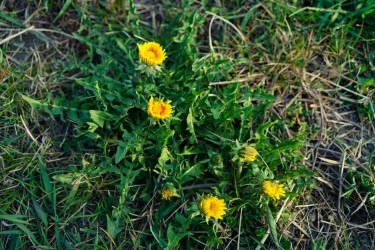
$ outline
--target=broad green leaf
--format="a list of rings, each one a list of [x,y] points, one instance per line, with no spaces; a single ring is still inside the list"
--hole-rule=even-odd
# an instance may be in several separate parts
[[[23,99],[33,108],[39,110],[43,108],[43,107],[47,105],[46,104],[41,102],[42,101],[35,100],[27,96],[20,94]]]
[[[166,163],[171,157],[171,154],[169,152],[167,147],[164,147],[162,150],[160,157],[158,158],[158,162],[161,167],[163,167]]]
[[[118,227],[115,222],[113,222],[108,214],[106,215],[107,223],[107,233],[112,237],[110,238],[115,238],[116,235],[120,232],[121,232],[121,228]]]
[[[117,151],[115,157],[115,163],[117,164],[123,159],[124,159],[128,150],[128,144],[123,142],[122,143],[121,142],[117,148]]]
[[[80,176],[80,174],[74,173],[69,173],[67,174],[61,174],[52,176],[53,179],[60,182],[70,184],[72,183],[74,179]]]
[[[179,241],[186,236],[190,234],[188,233],[175,233],[175,230],[174,232],[172,224],[169,224],[168,227],[167,232],[168,244],[166,249],[171,250],[175,249],[178,245]]]
[[[270,230],[272,238],[274,242],[277,246],[279,245],[278,242],[278,237],[277,233],[276,224],[275,220],[269,207],[267,203],[266,205],[267,215],[267,220]]]
[[[49,226],[48,225],[47,215],[42,208],[35,199],[34,196],[31,196],[31,199],[35,210],[39,218],[41,219],[45,226]]]
[[[106,112],[97,110],[91,110],[89,111],[91,119],[98,125],[102,128],[103,128],[104,124],[105,121],[109,121],[112,120],[113,116],[110,114]]]

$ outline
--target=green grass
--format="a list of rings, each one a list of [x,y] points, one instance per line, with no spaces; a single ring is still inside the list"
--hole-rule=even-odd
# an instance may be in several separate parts
[[[272,1],[254,5],[244,1],[198,2],[188,1],[164,1],[158,4],[128,1],[99,2],[47,1],[35,5],[33,1],[13,4],[9,1],[1,4],[0,27],[5,33],[1,40],[33,25],[37,29],[9,39],[0,51],[0,101],[0,179],[0,249],[209,249],[370,249],[373,241],[374,197],[374,71],[374,3],[358,1]],[[154,40],[164,47],[168,57],[159,71],[148,73],[148,68],[139,61],[137,44]],[[210,193],[224,200],[228,208],[223,220],[207,220],[199,213],[198,198]],[[147,102],[151,96],[172,101],[173,114],[170,118],[155,124],[147,114]],[[262,180],[275,180],[284,185],[287,196],[276,202],[263,194],[260,187]],[[245,145],[253,145],[260,154],[253,163],[244,162],[240,152]],[[176,196],[163,201],[161,193],[165,187],[175,190]],[[26,8],[36,15],[25,23]]]

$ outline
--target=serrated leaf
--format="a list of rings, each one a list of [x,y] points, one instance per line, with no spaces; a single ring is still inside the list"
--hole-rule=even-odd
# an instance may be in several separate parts
[[[164,147],[162,150],[160,157],[159,156],[158,161],[159,165],[163,167],[166,163],[171,157],[171,154],[169,152],[167,147]]]
[[[117,147],[117,149],[115,157],[115,163],[117,164],[123,159],[124,159],[128,150],[128,144],[123,143],[119,143],[121,144]]]
[[[175,233],[174,229],[173,231],[173,227],[170,223],[167,230],[167,232],[168,244],[166,249],[171,250],[172,250],[178,246],[180,240],[186,236],[190,234],[188,233]]]
[[[272,101],[276,101],[277,99],[276,97],[270,94],[266,93],[262,91],[257,90],[257,91],[253,93],[253,97],[256,98],[262,99],[263,100]]]
[[[47,105],[46,104],[41,102],[42,101],[35,100],[27,96],[20,94],[23,99],[33,108],[39,110],[43,108],[43,107]]]
[[[300,147],[301,146],[301,142],[299,141],[284,141],[282,145],[281,145],[277,148],[271,151],[270,150],[270,154],[279,153],[286,152],[284,151],[291,150],[298,150]]]
[[[276,123],[277,122],[268,122],[264,124],[259,126],[257,130],[256,131],[255,135],[258,140],[266,137],[265,134],[266,130],[268,129]]]
[[[61,174],[52,176],[53,179],[60,182],[64,183],[71,184],[76,177],[80,175],[79,174],[71,173],[67,174]]]

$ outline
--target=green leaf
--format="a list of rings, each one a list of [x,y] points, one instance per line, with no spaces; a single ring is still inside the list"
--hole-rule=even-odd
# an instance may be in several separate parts
[[[64,4],[60,11],[56,17],[53,22],[57,22],[55,21],[58,20],[66,11],[72,2],[74,0],[67,0]]]
[[[170,152],[169,152],[167,147],[164,147],[162,150],[160,157],[158,158],[158,162],[161,167],[162,167],[166,164],[168,160],[170,160],[172,156],[171,156]]]
[[[172,250],[177,247],[180,240],[186,236],[190,234],[188,233],[175,233],[171,224],[169,224],[167,231],[168,244],[166,249],[171,250]]]
[[[14,215],[4,214],[0,214],[0,219],[7,220],[12,222],[15,223],[28,225],[32,225],[32,224],[26,221],[20,219],[23,218],[27,218],[27,216],[21,215]]]
[[[89,111],[91,119],[99,126],[102,128],[103,128],[105,120],[106,121],[111,121],[113,117],[112,115],[106,112],[97,110],[91,110]]]
[[[53,179],[60,182],[68,184],[71,184],[76,177],[80,176],[79,174],[75,173],[70,173],[68,174],[61,174],[52,176]]]
[[[276,223],[271,211],[268,205],[269,204],[266,204],[267,216],[267,220],[270,230],[272,238],[274,242],[277,246],[279,245],[278,242],[278,237],[276,227]]]
[[[265,138],[266,137],[265,134],[266,130],[268,129],[275,124],[276,124],[276,121],[272,122],[268,122],[262,125],[260,125],[256,131],[255,135],[258,140],[261,139]]]
[[[161,247],[163,248],[167,247],[167,243],[160,237],[157,229],[158,227],[159,226],[154,224],[151,229],[152,234],[155,238]]]
[[[121,232],[121,228],[118,227],[116,223],[112,221],[109,215],[108,214],[106,215],[107,221],[107,233],[112,237],[110,238],[115,238],[116,235],[120,232]]]
[[[181,201],[179,200],[175,201],[177,202],[172,203],[172,204],[161,211],[159,211],[158,217],[160,220],[164,218],[168,215],[173,211],[175,210],[175,208],[181,204]]]
[[[10,230],[6,231],[0,231],[0,235],[21,235],[24,233],[20,230]]]
[[[366,86],[375,87],[375,78],[358,78],[358,84],[361,86]]]
[[[115,163],[117,164],[123,159],[124,159],[128,150],[128,143],[122,142],[120,140],[119,145],[117,148],[117,151],[115,157]]]
[[[194,120],[192,112],[192,108],[189,108],[189,113],[186,120],[187,122],[188,130],[192,135],[192,136],[194,139],[197,144],[198,142],[195,132],[194,127]]]
[[[31,196],[32,202],[35,210],[39,218],[41,219],[45,226],[49,226],[48,225],[47,215],[42,208],[35,199],[34,196]]]
[[[51,180],[46,170],[46,167],[42,161],[41,157],[39,158],[40,166],[40,170],[43,186],[46,192],[51,203],[53,203],[53,197],[52,192],[53,194],[53,188]]]
[[[46,104],[41,102],[42,101],[35,100],[27,96],[20,94],[23,99],[28,103],[29,103],[30,106],[35,109],[40,110],[45,106],[46,106]]]
[[[64,206],[64,212],[65,214],[65,210],[66,212],[67,210],[71,205],[75,197],[78,190],[80,184],[80,180],[82,179],[78,178],[72,183],[72,189],[69,194],[66,200],[66,206]]]
[[[276,97],[270,94],[266,93],[265,92],[260,90],[256,90],[253,94],[254,99],[255,98],[258,98],[263,100],[272,101],[276,101],[277,99]]]
[[[280,153],[284,152],[288,150],[298,150],[301,146],[301,142],[299,141],[285,141],[276,149],[271,151],[270,154],[277,153],[275,152]]]
[[[324,250],[326,249],[325,245],[326,245],[322,238],[321,238],[315,243],[316,242],[312,242],[311,249],[312,250]]]
[[[34,244],[40,245],[36,239],[34,235],[25,225],[17,223],[14,224],[19,227],[31,240]]]

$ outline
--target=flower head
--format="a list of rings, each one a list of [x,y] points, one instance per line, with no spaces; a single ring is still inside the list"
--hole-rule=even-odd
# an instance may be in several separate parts
[[[160,64],[167,58],[166,53],[163,49],[161,45],[155,42],[147,42],[143,44],[137,44],[139,51],[139,57],[142,62],[150,66],[152,66]]]
[[[223,217],[222,216],[226,214],[225,210],[227,209],[225,204],[224,199],[218,199],[217,197],[210,195],[206,195],[208,196],[201,197],[201,198],[198,202],[198,206],[200,211],[202,215],[208,219],[212,217],[216,219],[223,219]]]
[[[281,198],[279,197],[285,196],[285,192],[283,189],[284,184],[278,184],[277,182],[271,181],[263,181],[262,185],[262,189],[264,193],[275,200],[279,200]]]
[[[242,153],[242,155],[245,161],[251,162],[255,160],[255,159],[258,154],[257,150],[254,148],[250,146],[245,146],[241,153]]]
[[[162,199],[167,200],[169,200],[172,196],[173,198],[174,194],[173,191],[167,188],[163,188],[162,193]]]
[[[147,112],[149,116],[151,116],[154,121],[157,121],[162,120],[171,116],[172,112],[172,106],[170,105],[171,101],[169,100],[168,100],[164,102],[160,100],[155,100],[153,99],[155,98],[151,97],[148,102]]]

